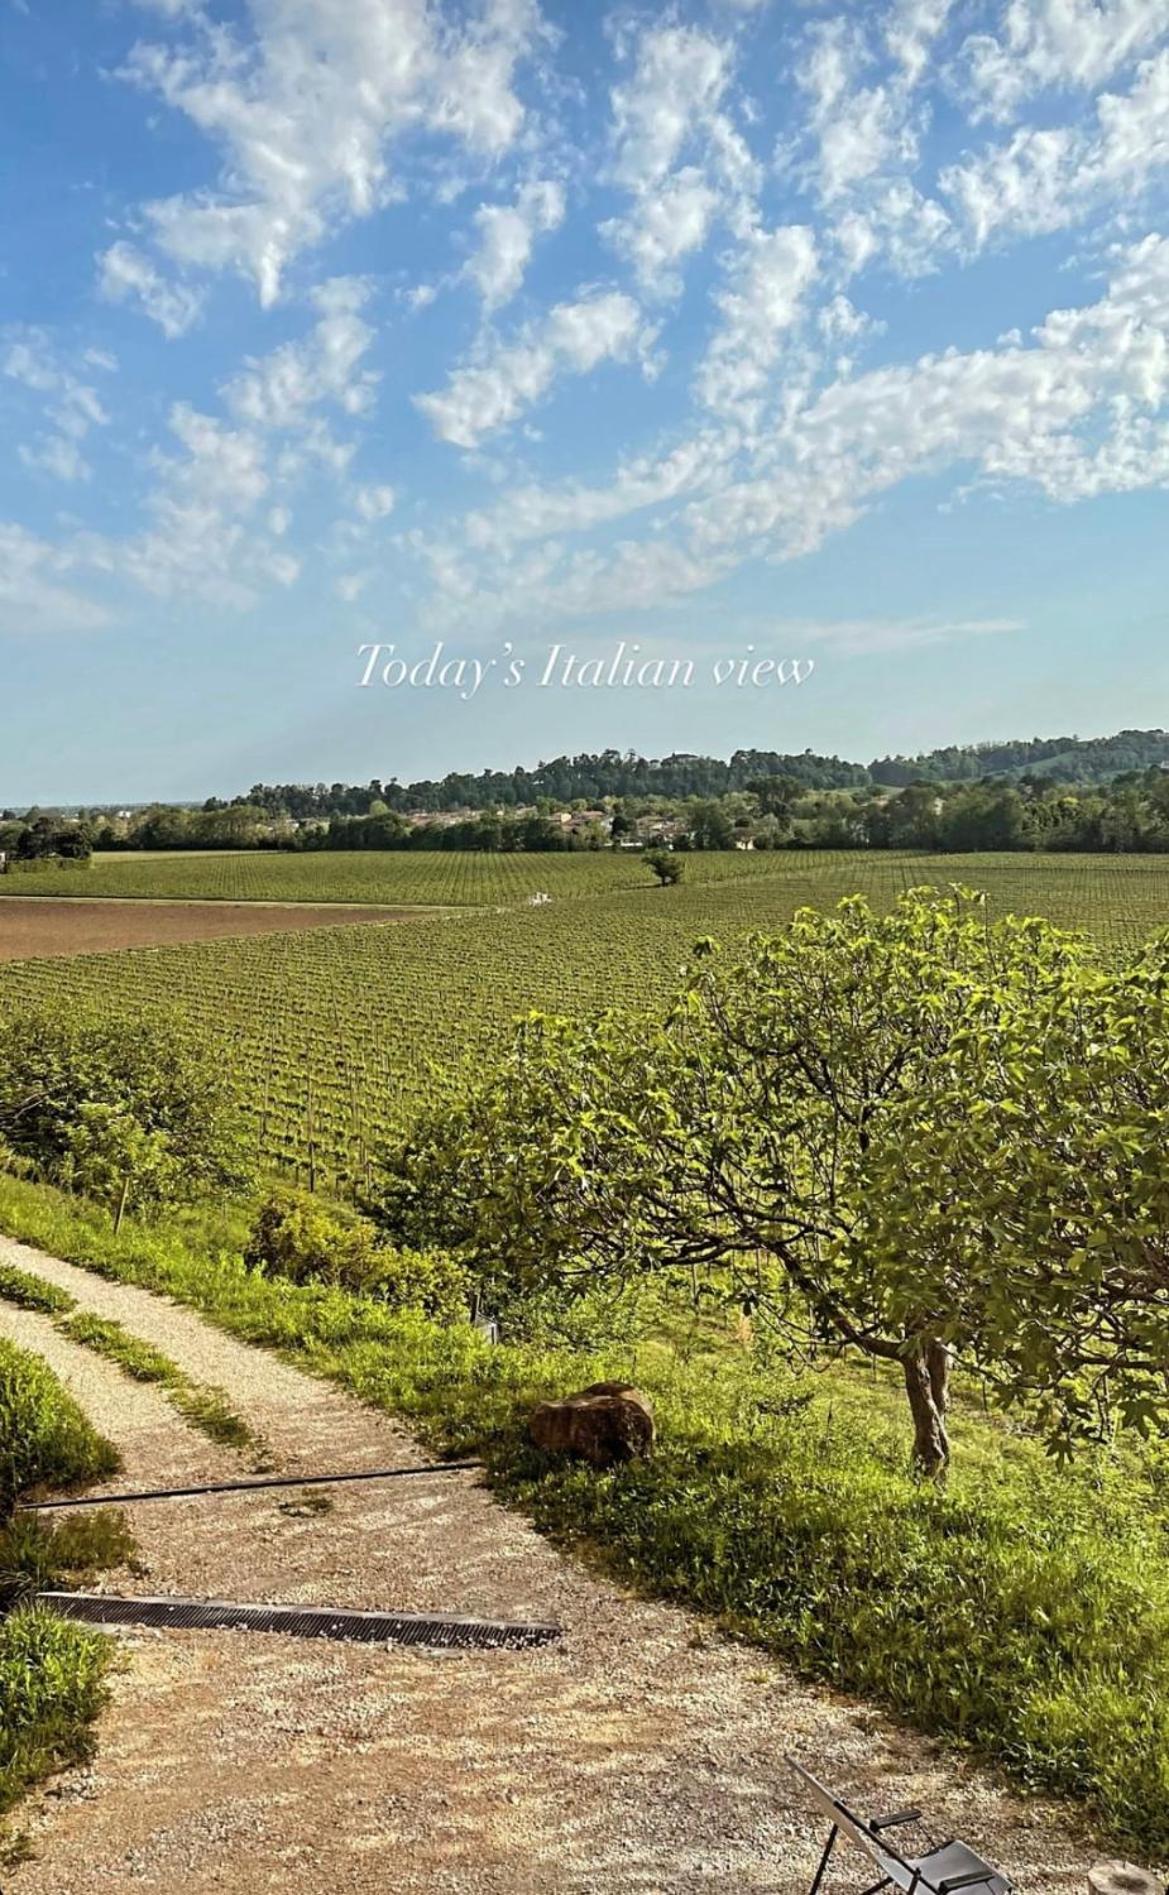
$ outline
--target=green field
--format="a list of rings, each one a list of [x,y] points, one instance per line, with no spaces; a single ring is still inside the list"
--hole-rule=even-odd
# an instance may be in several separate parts
[[[66,897],[486,907],[518,905],[540,891],[560,900],[648,886],[653,878],[638,852],[565,852],[500,854],[447,851],[375,852],[263,853],[255,852],[95,856],[90,864],[30,873],[18,870],[0,879],[0,894]],[[751,878],[770,871],[774,857],[736,851],[688,857],[688,879],[701,884]]]
[[[667,994],[695,939],[708,934],[729,942],[756,928],[775,927],[803,904],[828,905],[860,889],[882,906],[914,883],[963,881],[985,889],[993,912],[1041,912],[1062,925],[1095,931],[1107,945],[1122,947],[1169,923],[1169,861],[1159,857],[896,856],[883,853],[689,857],[686,882],[673,890],[653,886],[642,864],[619,857],[424,857],[214,858],[118,864],[107,873],[239,873],[380,874],[379,900],[416,899],[418,874],[445,872],[445,899],[462,882],[498,902],[507,873],[533,874],[556,889],[550,905],[439,915],[405,925],[359,926],[7,965],[0,969],[0,1005],[39,998],[74,1007],[84,1002],[124,1018],[175,1009],[194,1034],[222,1049],[263,1159],[321,1183],[361,1181],[381,1140],[423,1102],[457,1086],[502,1048],[515,1017],[531,1006],[577,1014],[616,1004],[650,1004]]]

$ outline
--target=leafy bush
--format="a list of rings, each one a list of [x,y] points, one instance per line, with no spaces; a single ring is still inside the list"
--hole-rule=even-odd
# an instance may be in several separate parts
[[[44,1362],[0,1339],[0,1814],[40,1777],[90,1754],[90,1727],[105,1699],[104,1678],[112,1650],[106,1638],[36,1607],[6,1612],[15,1599],[129,1557],[134,1546],[123,1516],[106,1511],[80,1521],[47,1524],[35,1516],[11,1516],[14,1503],[25,1491],[42,1485],[67,1486],[110,1476],[119,1466],[117,1452],[93,1428]]]
[[[645,864],[653,873],[661,886],[671,886],[682,882],[685,870],[685,863],[673,852],[660,848],[645,850],[643,858]]]
[[[393,1249],[382,1242],[375,1227],[367,1220],[339,1207],[326,1207],[309,1194],[284,1191],[269,1198],[260,1211],[244,1256],[247,1268],[300,1285],[319,1284],[338,1287],[398,1309],[416,1309],[441,1321],[452,1322],[466,1316],[469,1298],[468,1274],[442,1252]]]
[[[42,1485],[66,1487],[104,1479],[116,1471],[120,1460],[114,1447],[97,1432],[42,1359],[0,1339],[0,1520],[6,1518],[22,1493]]]
[[[13,1160],[66,1187],[118,1207],[119,1219],[131,1197],[139,1207],[192,1199],[211,1189],[240,1182],[238,1129],[223,1066],[192,1047],[178,1032],[164,1024],[68,1016],[61,1012],[23,1008],[18,1015],[0,1021],[0,1146]]]
[[[46,1609],[36,1608],[15,1612],[0,1624],[0,1811],[7,1810],[30,1785],[48,1773],[84,1759],[92,1750],[90,1727],[106,1700],[105,1678],[112,1649],[108,1640],[87,1628],[61,1619]]]

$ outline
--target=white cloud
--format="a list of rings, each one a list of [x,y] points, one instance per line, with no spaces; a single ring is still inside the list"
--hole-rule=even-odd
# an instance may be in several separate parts
[[[520,287],[537,238],[556,230],[564,219],[566,203],[563,187],[555,181],[535,180],[522,186],[513,205],[481,205],[474,218],[479,235],[479,246],[465,268],[467,276],[478,288],[486,307],[491,311],[510,301]]]
[[[931,110],[920,89],[928,75],[933,46],[948,18],[948,0],[899,0],[882,18],[866,13],[818,22],[804,33],[802,54],[794,68],[796,85],[806,102],[804,116],[781,140],[776,152],[781,169],[817,196],[829,221],[820,233],[821,248],[834,248],[847,275],[859,273],[878,260],[906,278],[930,273],[954,238],[948,213],[915,182]]]
[[[368,414],[379,378],[364,365],[375,335],[364,314],[373,293],[365,279],[337,276],[321,283],[308,297],[315,319],[305,334],[262,356],[251,357],[220,388],[224,413],[210,414],[183,400],[172,404],[168,419],[170,441],[149,456],[156,483],[145,504],[149,520],[141,531],[121,539],[81,533],[73,544],[77,560],[162,598],[197,598],[231,609],[246,609],[273,586],[287,588],[299,578],[302,560],[290,547],[291,501],[303,483],[324,479],[344,486],[357,441],[336,439],[323,412],[331,410],[353,423]],[[386,517],[395,498],[390,487],[371,483],[358,489],[353,503],[366,522]]]
[[[954,0],[897,0],[884,23],[884,38],[890,54],[899,65],[905,82],[911,87],[916,86],[926,74],[936,41],[946,26],[954,5]]]
[[[252,9],[253,35],[222,25],[177,47],[145,42],[133,48],[124,76],[183,114],[221,150],[222,168],[218,188],[160,199],[143,207],[159,246],[178,263],[215,270],[235,268],[253,279],[265,307],[277,300],[287,263],[345,217],[364,217],[387,203],[396,189],[387,153],[395,137],[421,131],[445,135],[473,155],[490,160],[510,148],[522,128],[525,112],[514,85],[518,65],[540,42],[542,27],[535,0],[484,0],[467,16],[417,0],[266,0]]]
[[[692,504],[685,525],[699,549],[751,543],[781,557],[795,557],[822,544],[828,534],[853,521],[875,498],[913,476],[972,466],[982,481],[1029,484],[1056,501],[1068,502],[1102,490],[1109,478],[1118,489],[1161,484],[1169,473],[1166,430],[1156,416],[1169,391],[1169,240],[1149,238],[1120,257],[1106,296],[1083,308],[1053,312],[1026,343],[1012,340],[995,350],[950,351],[870,372],[829,386],[789,419],[772,450],[773,468]]]
[[[692,27],[669,24],[648,28],[637,41],[635,67],[630,80],[612,89],[615,181],[636,192],[661,182],[671,170],[690,139],[717,126],[731,131],[720,110],[730,79],[732,46]]]
[[[682,286],[675,267],[685,256],[703,247],[720,204],[720,196],[697,166],[688,166],[666,178],[656,190],[642,193],[633,211],[625,217],[607,220],[601,226],[601,233],[632,265],[644,291],[662,295],[678,295]]]
[[[733,39],[722,40],[695,28],[670,22],[645,28],[632,44],[632,76],[612,89],[611,179],[631,197],[628,211],[601,224],[602,235],[632,264],[644,289],[669,297],[682,289],[676,266],[705,242],[715,217],[721,215],[741,234],[751,223],[753,199],[760,182],[760,169],[728,108],[736,51]]]
[[[935,353],[846,377],[811,391],[790,391],[773,430],[692,439],[664,457],[620,468],[609,487],[520,488],[466,523],[461,542],[425,547],[446,613],[473,620],[485,601],[502,617],[569,615],[662,603],[712,584],[753,558],[792,559],[812,553],[906,480],[946,476],[1001,491],[1028,489],[1062,506],[1103,494],[1169,485],[1169,238],[1151,237],[1118,253],[1107,292],[1094,303],[1055,311],[1026,338],[1008,337],[996,348]],[[845,622],[822,633],[841,648],[892,649],[1014,630],[1016,622],[955,615],[934,620]],[[641,507],[655,509],[643,539],[569,552],[564,536],[595,529]],[[825,328],[846,337],[865,320],[840,298],[825,306]]]
[[[539,325],[526,327],[516,342],[496,347],[483,364],[456,368],[443,391],[414,397],[438,437],[462,448],[474,448],[482,437],[507,425],[547,394],[559,376],[586,374],[605,360],[625,361],[647,348],[651,337],[635,301],[621,292],[596,290],[554,307]]]
[[[70,563],[60,551],[17,524],[0,522],[0,634],[41,636],[64,635],[100,630],[108,621],[108,615],[102,606],[58,582]]]
[[[796,224],[756,235],[738,255],[730,284],[716,296],[723,320],[699,372],[699,398],[710,408],[752,420],[786,336],[801,319],[806,295],[817,275],[817,250],[812,230]]]
[[[202,297],[188,286],[165,279],[148,257],[125,241],[118,241],[99,257],[99,290],[105,299],[114,303],[136,302],[148,317],[159,325],[168,339],[174,339],[186,333],[198,317],[202,308]]]
[[[862,85],[861,76],[872,66],[874,57],[862,26],[840,16],[809,28],[806,51],[795,72],[796,82],[808,100],[808,124],[817,146],[817,159],[810,172],[819,197],[831,207],[890,167],[903,171],[915,165],[919,147],[918,129],[910,114],[904,69],[898,83]]]
[[[93,472],[76,443],[63,436],[49,436],[33,446],[22,444],[19,450],[21,461],[30,468],[44,472],[56,479],[69,483],[88,479]]]
[[[361,313],[370,296],[369,286],[358,278],[334,278],[319,286],[310,297],[320,317],[307,338],[286,344],[264,358],[253,359],[222,390],[228,405],[239,418],[255,426],[284,430],[302,425],[311,407],[330,401],[350,417],[366,413],[374,401],[378,377],[360,366],[374,339],[374,332]]]
[[[553,535],[582,533],[646,509],[653,508],[706,485],[725,464],[730,449],[726,436],[709,430],[659,456],[640,456],[620,465],[611,479],[598,488],[570,482],[560,487],[527,486],[511,490],[500,507],[469,515],[462,525],[469,544],[485,550]]]
[[[9,340],[0,357],[0,373],[41,399],[38,406],[54,432],[40,434],[34,442],[21,444],[18,451],[23,464],[69,484],[89,478],[91,470],[80,448],[92,429],[106,426],[110,419],[95,389],[61,363],[47,335],[39,329],[9,331]]]
[[[1004,0],[998,34],[971,34],[963,45],[960,62],[975,116],[1010,119],[1031,96],[1047,88],[1093,90],[1157,44],[1169,31],[1164,0]]]
[[[1128,93],[1103,93],[1097,101],[1095,126],[1022,127],[1006,142],[942,171],[939,187],[953,202],[972,249],[980,249],[1000,232],[1029,236],[1068,227],[1112,200],[1127,205],[1169,162],[1169,49],[1142,64]]]
[[[393,488],[388,485],[366,485],[357,489],[354,498],[355,509],[362,520],[369,522],[375,522],[388,517],[394,508],[396,495]]]

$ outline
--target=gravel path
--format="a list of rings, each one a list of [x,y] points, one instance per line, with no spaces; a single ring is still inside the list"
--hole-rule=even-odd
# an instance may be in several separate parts
[[[109,1895],[110,1891],[282,1890],[294,1895],[386,1895],[452,1890],[464,1895],[689,1895],[719,1889],[804,1895],[823,1836],[780,1762],[790,1748],[869,1807],[921,1804],[938,1830],[962,1834],[1011,1872],[1021,1895],[1081,1895],[1095,1850],[1066,1811],[1023,1800],[870,1709],[799,1680],[759,1652],[724,1641],[685,1612],[628,1596],[555,1552],[517,1516],[499,1507],[471,1474],[333,1489],[328,1513],[292,1516],[282,1493],[146,1505],[130,1510],[147,1572],[129,1590],[558,1619],[564,1638],[536,1653],[443,1653],[299,1642],[265,1634],[131,1632],[93,1768],[71,1773],[21,1813],[37,1853],[3,1884],[10,1895]],[[271,1443],[281,1472],[418,1464],[421,1453],[402,1428],[333,1388],[220,1334],[192,1312],[0,1239],[0,1259],[44,1276],[163,1349],[195,1378],[224,1387],[238,1411]],[[44,1351],[126,1457],[125,1481],[221,1477],[241,1462],[190,1431],[160,1397],[59,1336],[47,1319],[0,1305],[0,1332]],[[826,1895],[864,1880],[845,1855]]]

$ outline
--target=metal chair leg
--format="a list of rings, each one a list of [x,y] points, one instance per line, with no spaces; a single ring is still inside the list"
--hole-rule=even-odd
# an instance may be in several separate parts
[[[824,1877],[838,1834],[838,1827],[834,1824],[831,1830],[811,1887],[808,1895],[817,1895]]]

